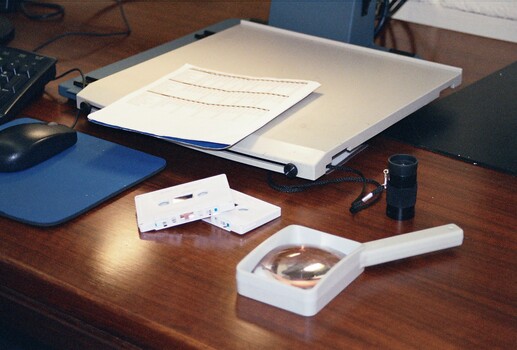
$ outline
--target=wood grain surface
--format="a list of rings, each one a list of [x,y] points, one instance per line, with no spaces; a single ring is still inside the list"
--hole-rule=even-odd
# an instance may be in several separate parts
[[[78,130],[166,158],[166,170],[67,223],[53,228],[35,228],[0,217],[0,320],[58,348],[185,348],[250,349],[311,348],[453,349],[512,348],[517,344],[516,266],[517,186],[516,178],[380,137],[373,138],[366,149],[347,164],[380,181],[389,156],[398,153],[411,153],[419,159],[416,217],[400,223],[385,216],[385,198],[371,208],[352,216],[347,209],[360,191],[358,184],[335,184],[292,194],[275,192],[266,183],[267,171],[211,156],[146,136],[100,127],[81,119]],[[302,317],[238,295],[236,291],[235,269],[238,262],[268,237],[287,225],[297,224],[363,242],[449,223],[463,227],[465,237],[463,246],[369,268],[314,317]],[[269,5],[268,1],[126,1],[124,5],[133,32],[127,37],[68,37],[51,44],[39,52],[58,58],[58,73],[77,66],[86,72],[229,18],[256,18],[267,20]],[[159,233],[140,236],[135,219],[134,196],[225,172],[232,188],[281,206],[283,216],[242,237],[200,222],[171,228]],[[395,22],[383,43],[405,50],[414,50],[424,59],[464,67],[464,85],[475,81],[517,59],[517,45],[426,27]],[[64,2],[66,17],[57,21],[32,21],[20,14],[8,14],[16,27],[16,38],[10,45],[30,50],[46,40],[65,31],[114,31],[124,28],[114,1]],[[71,124],[76,108],[57,93],[57,82],[51,82],[42,96],[19,115]],[[329,178],[342,175],[334,172]]]

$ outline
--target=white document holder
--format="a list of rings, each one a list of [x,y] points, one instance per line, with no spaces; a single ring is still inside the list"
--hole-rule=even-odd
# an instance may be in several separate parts
[[[298,177],[314,180],[325,174],[329,166],[338,164],[371,138],[413,112],[437,98],[442,90],[459,85],[461,81],[462,69],[423,60],[321,38],[245,21],[241,21],[238,25],[126,69],[90,84],[77,95],[77,104],[86,101],[99,109],[123,96],[162,77],[187,63],[210,69],[245,75],[310,80],[320,82],[322,86],[306,98],[257,131],[226,150],[220,151],[199,150],[239,162],[283,173],[286,164],[293,164],[296,168]]]

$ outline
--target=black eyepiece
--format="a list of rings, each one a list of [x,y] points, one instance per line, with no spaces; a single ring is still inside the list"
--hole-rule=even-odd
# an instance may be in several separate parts
[[[415,214],[415,208],[417,193],[417,171],[418,161],[414,156],[405,154],[398,154],[391,156],[388,160],[388,165],[389,177],[387,183],[387,191],[386,198],[387,204],[386,213],[388,217],[398,220],[405,220],[413,218]]]

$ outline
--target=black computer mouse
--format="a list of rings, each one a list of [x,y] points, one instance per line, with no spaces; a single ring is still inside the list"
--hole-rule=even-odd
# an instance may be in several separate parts
[[[52,123],[48,124],[40,123],[28,123],[26,124],[20,124],[8,127],[0,131],[0,172],[13,172],[26,169],[38,164],[58,154],[72,146],[77,142],[77,135],[76,131],[66,126]]]

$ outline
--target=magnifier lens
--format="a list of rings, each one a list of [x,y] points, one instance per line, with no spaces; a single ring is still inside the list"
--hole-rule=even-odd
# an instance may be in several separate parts
[[[282,246],[273,250],[264,256],[257,266],[254,271],[259,268],[267,272],[279,281],[298,287],[306,289],[311,288],[338,262],[346,255],[343,253],[331,250],[308,246]]]

